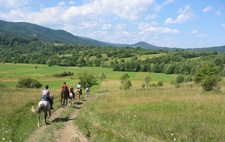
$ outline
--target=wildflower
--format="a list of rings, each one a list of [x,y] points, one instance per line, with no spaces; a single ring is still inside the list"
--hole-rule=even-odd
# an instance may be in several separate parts
[[[3,141],[5,141],[5,138],[2,138]]]
[[[136,117],[136,115],[133,116]]]
[[[176,141],[176,139],[173,140]]]
[[[172,137],[174,134],[171,134]]]
[[[8,131],[5,131],[5,133],[8,133]]]

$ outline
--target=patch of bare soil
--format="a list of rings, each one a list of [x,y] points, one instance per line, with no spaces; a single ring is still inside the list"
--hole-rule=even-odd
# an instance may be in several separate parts
[[[73,111],[68,119],[67,123],[66,121],[66,126],[61,130],[55,130],[54,132],[54,136],[57,137],[59,137],[54,141],[59,142],[75,142],[73,141],[87,142],[87,138],[79,131],[78,127],[74,125],[74,121],[76,117],[79,110],[83,105],[80,105],[76,107],[75,111]]]

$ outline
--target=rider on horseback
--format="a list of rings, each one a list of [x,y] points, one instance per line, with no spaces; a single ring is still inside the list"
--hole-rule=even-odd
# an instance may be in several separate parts
[[[62,86],[62,92],[65,88],[68,93],[69,93],[68,89],[68,85],[67,87],[66,82],[64,82],[64,84]]]
[[[48,87],[50,86],[46,85],[44,90],[42,92],[42,98],[46,98],[47,100],[48,102],[49,100],[50,105],[51,103],[51,109],[55,109],[52,107],[53,105],[53,101],[54,100],[50,99],[50,93],[48,89]]]
[[[82,87],[80,82],[77,86],[77,89],[80,89],[80,94],[82,94]]]

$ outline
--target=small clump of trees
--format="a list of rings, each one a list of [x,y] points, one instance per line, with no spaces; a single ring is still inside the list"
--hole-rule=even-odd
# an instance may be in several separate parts
[[[93,86],[94,85],[98,85],[97,78],[95,77],[91,74],[84,73],[80,73],[79,72],[78,77],[80,84],[81,82],[82,88],[85,88],[88,83],[89,88]]]
[[[218,67],[213,63],[205,63],[207,64],[203,64],[196,72],[194,76],[194,80],[197,84],[201,84],[201,85],[205,91],[208,91],[218,88],[217,84],[218,86],[219,77],[218,75],[219,71]]]
[[[20,88],[41,88],[42,86],[42,85],[38,80],[30,78],[20,78],[22,79],[18,79],[20,80],[18,81],[16,86]]]
[[[132,85],[131,81],[129,80],[129,76],[127,73],[125,74],[124,75],[120,77],[121,83],[121,85],[120,89],[125,90],[129,90]]]

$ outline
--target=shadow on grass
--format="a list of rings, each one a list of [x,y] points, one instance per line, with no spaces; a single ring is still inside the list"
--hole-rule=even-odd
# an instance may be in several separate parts
[[[66,118],[57,118],[52,121],[53,122],[65,122],[69,120],[69,117],[64,117]]]
[[[84,103],[80,102],[75,102],[72,104],[75,104],[80,105]]]

